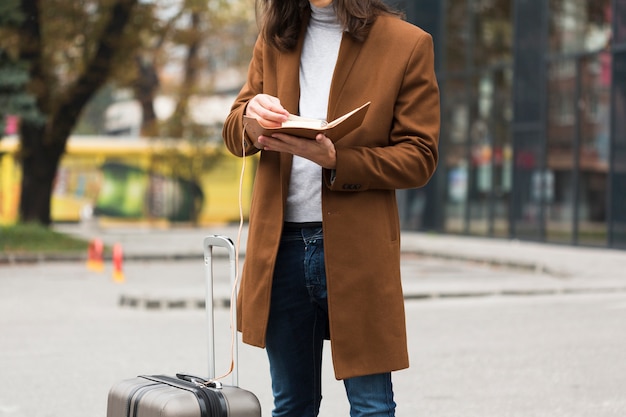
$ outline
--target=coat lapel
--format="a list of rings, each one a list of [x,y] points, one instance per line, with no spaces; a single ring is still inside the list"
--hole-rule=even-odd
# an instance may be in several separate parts
[[[304,21],[296,48],[292,51],[280,53],[277,64],[277,75],[278,85],[277,94],[284,108],[293,114],[299,114],[299,103],[300,89],[299,76],[300,60],[303,47],[304,39],[307,23]]]
[[[303,23],[297,46],[293,51],[285,52],[280,53],[277,64],[277,77],[278,83],[277,94],[283,107],[293,114],[299,114],[299,102],[300,90],[299,75],[300,61],[304,40],[304,36],[308,23],[308,18]],[[289,182],[293,157],[287,153],[281,153],[280,157],[282,193],[285,197],[288,193]]]
[[[341,101],[343,89],[350,74],[361,49],[362,44],[354,39],[346,32],[344,32],[335,68],[331,85],[328,109],[328,120],[332,120],[344,113],[338,114],[338,103]]]
[[[277,64],[278,80],[278,98],[280,99],[282,106],[292,114],[299,114],[299,98],[300,94],[299,75],[300,58],[302,49],[302,40],[300,40],[296,49],[287,53],[281,53]],[[292,155],[285,152],[280,153],[281,167],[281,174],[282,192],[285,197],[288,193],[289,181],[292,163]]]

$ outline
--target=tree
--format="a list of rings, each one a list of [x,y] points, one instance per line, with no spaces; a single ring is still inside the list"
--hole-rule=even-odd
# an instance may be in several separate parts
[[[144,116],[141,130],[143,134],[189,139],[207,136],[208,132],[203,128],[195,124],[189,115],[193,97],[211,95],[219,86],[215,86],[212,77],[219,69],[232,68],[247,69],[253,44],[257,33],[254,23],[255,9],[245,0],[181,0],[173,3],[154,1],[152,5],[155,18],[151,33],[146,34],[135,75],[144,74],[128,83],[133,87],[136,99],[141,103]],[[156,126],[153,107],[153,102],[158,90],[159,93],[174,98],[176,102],[172,116],[160,126]],[[171,78],[163,83],[158,82],[165,66],[177,68],[180,75],[173,83]]]
[[[29,64],[29,91],[35,96],[37,109],[45,118],[43,123],[27,119],[23,119],[20,127],[22,179],[19,213],[21,222],[36,222],[46,225],[51,224],[50,207],[54,179],[69,136],[77,122],[82,110],[92,96],[110,77],[118,52],[129,49],[121,47],[126,39],[124,34],[139,0],[86,0],[69,2],[60,0],[21,0],[21,10],[26,17],[19,27],[19,58]],[[57,36],[46,36],[53,32]]]
[[[169,122],[169,135],[173,137],[182,137],[184,132],[185,120],[188,112],[189,100],[193,92],[197,79],[200,67],[199,56],[203,32],[202,34],[201,26],[204,19],[202,19],[203,10],[199,7],[193,7],[190,12],[189,21],[190,19],[189,28],[178,35],[184,39],[183,41],[187,46],[187,52],[184,64],[184,76],[180,88],[180,92],[176,108]]]
[[[28,80],[22,75],[3,78],[11,81],[15,92],[25,86],[32,97],[31,102],[42,117],[27,117],[23,112],[20,127],[20,159],[22,170],[21,196],[18,215],[21,222],[37,222],[48,226],[51,222],[50,207],[54,180],[69,137],[89,102],[105,84],[112,90],[118,87],[131,87],[142,106],[144,115],[142,134],[158,136],[159,131],[153,102],[158,91],[164,89],[159,79],[161,68],[171,65],[172,56],[185,56],[180,65],[184,77],[173,97],[182,102],[178,107],[177,118],[187,120],[188,100],[192,95],[207,92],[206,73],[213,61],[212,50],[239,62],[248,62],[239,56],[241,50],[251,51],[251,43],[255,36],[254,25],[249,25],[255,11],[243,0],[103,0],[0,0],[0,47],[13,52],[11,64],[24,63]],[[11,20],[13,26],[5,31],[2,18]],[[18,10],[14,14],[5,13],[11,5]],[[224,59],[218,57],[217,62],[226,63]],[[191,125],[193,135],[198,135]],[[242,37],[247,41],[241,46]]]
[[[5,123],[8,116],[16,116],[36,122],[42,120],[36,109],[34,98],[25,91],[28,80],[28,72],[26,64],[18,60],[16,48],[11,46],[16,40],[0,44],[0,140],[5,132]],[[23,22],[24,17],[19,8],[19,0],[4,0],[0,5],[0,36],[6,39],[11,37],[11,33]]]

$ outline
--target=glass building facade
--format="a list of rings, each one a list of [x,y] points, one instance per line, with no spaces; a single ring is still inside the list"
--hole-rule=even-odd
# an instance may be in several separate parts
[[[427,230],[447,233],[528,240],[573,245],[626,248],[626,0],[406,0],[396,4],[406,12],[407,19],[432,33],[435,44],[437,74],[441,89],[442,123],[439,167],[433,180],[423,189],[399,192],[402,226],[406,230]]]

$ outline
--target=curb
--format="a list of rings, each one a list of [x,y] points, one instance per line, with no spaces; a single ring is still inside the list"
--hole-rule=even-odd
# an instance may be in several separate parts
[[[30,254],[0,254],[0,265],[36,264],[49,262],[51,263],[62,262],[86,262],[88,258],[86,254],[78,253],[34,253]],[[124,261],[175,261],[199,259],[203,260],[205,254],[199,253],[197,254],[124,254]],[[212,256],[216,258],[226,258],[228,254],[215,252]],[[112,261],[112,254],[107,254],[103,256],[103,261]]]
[[[542,273],[557,277],[566,277],[571,274],[562,271],[557,271],[539,263],[471,256],[467,255],[443,253],[418,249],[401,249],[401,255],[412,255],[438,259],[461,261],[469,262],[499,267]],[[87,255],[82,253],[42,253],[12,254],[0,254],[0,265],[36,264],[49,262],[53,263],[60,262],[87,262]],[[190,253],[168,254],[124,254],[124,261],[179,261],[199,259],[204,260],[204,254],[199,252],[196,254]],[[211,254],[216,258],[226,258],[227,254],[221,251]],[[103,261],[112,261],[112,254],[104,254]],[[241,252],[239,256],[245,256],[245,252]]]
[[[170,298],[147,296],[143,296],[121,295],[119,301],[119,306],[123,307],[148,310],[172,310],[195,309],[204,310],[206,305],[205,299],[195,298]],[[214,300],[214,307],[219,308],[230,308],[230,299],[226,297],[216,297]]]
[[[435,291],[406,293],[403,298],[407,301],[419,301],[453,299],[462,299],[496,297],[517,297],[571,295],[624,293],[626,291],[626,287],[584,288],[554,288],[532,289],[496,289],[484,291],[447,291],[441,292]],[[119,300],[119,306],[125,308],[157,311],[170,310],[198,309],[202,310],[206,307],[204,298],[186,297],[170,297],[142,296],[122,294]],[[229,309],[231,303],[229,297],[215,297],[213,307]]]
[[[49,254],[51,253],[38,253],[18,254],[4,253],[0,255],[0,265],[8,265],[27,264],[51,262],[70,262],[85,261],[87,260],[87,256],[83,254],[69,253],[65,254],[61,253]]]
[[[560,278],[566,278],[572,274],[564,271],[559,271],[548,267],[540,263],[506,259],[501,259],[486,257],[481,257],[459,254],[444,253],[419,249],[406,249],[401,251],[401,255],[416,255],[425,257],[438,259],[460,261],[476,263],[496,267],[502,267],[506,268],[532,272],[539,274],[545,274]]]

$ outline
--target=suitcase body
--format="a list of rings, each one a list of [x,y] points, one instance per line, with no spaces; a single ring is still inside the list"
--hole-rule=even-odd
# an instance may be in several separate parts
[[[143,376],[122,381],[114,385],[109,393],[107,412],[107,417],[230,417],[261,417],[260,405],[256,396],[250,392],[235,386],[206,386],[172,376],[153,375],[155,376]]]
[[[109,392],[107,406],[107,417],[261,417],[260,403],[254,394],[237,386],[238,382],[237,368],[238,356],[237,344],[235,342],[233,364],[232,385],[223,385],[219,382],[209,382],[203,378],[179,374],[175,376],[159,375],[146,375],[121,381],[113,385]],[[220,236],[209,236],[204,241],[206,288],[206,306],[209,334],[209,380],[215,377],[215,351],[214,346],[212,250],[214,246],[225,247],[229,252],[231,285],[235,286],[235,266],[236,260],[234,246],[230,239]],[[233,323],[236,323],[236,308],[231,308]]]

